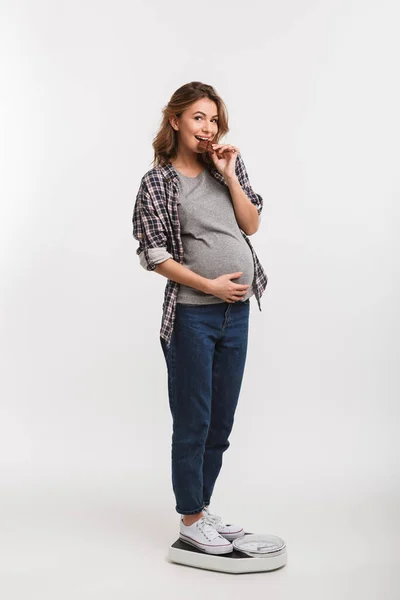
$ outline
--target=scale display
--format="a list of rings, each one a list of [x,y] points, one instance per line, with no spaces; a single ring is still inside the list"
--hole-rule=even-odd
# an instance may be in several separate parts
[[[249,534],[236,539],[232,542],[234,548],[239,551],[255,557],[266,557],[284,550],[286,546],[285,542],[279,537],[269,534]]]

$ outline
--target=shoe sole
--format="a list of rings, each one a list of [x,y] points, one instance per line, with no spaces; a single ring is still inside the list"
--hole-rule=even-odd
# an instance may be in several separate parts
[[[220,532],[218,532],[220,535],[229,541],[232,541],[245,535],[245,531],[243,529],[239,532],[229,534],[225,534]]]
[[[180,540],[208,554],[217,554],[215,555],[225,554],[233,552],[233,546],[234,545],[230,544],[225,547],[222,546],[211,549],[208,547],[202,547],[201,543],[197,543],[194,541],[183,536],[183,534],[179,534]]]

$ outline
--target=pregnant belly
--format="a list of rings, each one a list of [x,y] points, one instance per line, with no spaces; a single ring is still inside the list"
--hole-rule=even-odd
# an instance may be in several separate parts
[[[198,274],[209,279],[214,279],[225,274],[237,272],[242,272],[241,276],[231,280],[237,283],[251,285],[254,277],[254,265],[252,252],[246,241],[243,238],[243,243],[231,240],[236,243],[228,243],[220,247],[210,247],[203,244],[192,252],[190,248],[184,253],[184,265]]]

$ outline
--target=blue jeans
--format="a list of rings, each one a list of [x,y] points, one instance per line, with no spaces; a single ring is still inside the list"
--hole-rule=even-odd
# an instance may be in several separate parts
[[[160,339],[168,370],[168,395],[173,422],[172,445],[172,484],[178,513],[188,515],[200,512],[210,501],[214,486],[222,465],[223,454],[231,444],[228,440],[233,426],[235,412],[241,387],[247,352],[250,299],[233,303],[226,302],[202,305],[177,303],[175,320],[169,349],[164,339]]]

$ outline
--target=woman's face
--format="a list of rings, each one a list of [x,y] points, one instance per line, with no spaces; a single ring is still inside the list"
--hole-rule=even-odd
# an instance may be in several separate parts
[[[184,148],[199,153],[198,146],[199,141],[196,136],[211,139],[218,133],[218,112],[216,103],[208,98],[204,98],[194,102],[190,107],[183,112],[180,118],[174,119],[172,123],[174,127],[178,132],[179,146],[180,149]]]

